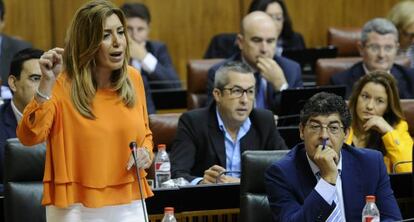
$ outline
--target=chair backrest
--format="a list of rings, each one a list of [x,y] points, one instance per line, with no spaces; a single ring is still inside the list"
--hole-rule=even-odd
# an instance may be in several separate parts
[[[170,113],[168,114],[153,114],[149,115],[150,128],[152,132],[154,145],[154,152],[157,153],[157,145],[161,144],[165,144],[168,152],[170,148],[176,135],[177,127],[179,119],[182,113]],[[154,172],[154,161],[148,170],[147,168],[147,179],[154,179],[155,175]]]
[[[414,138],[414,99],[401,99],[400,101],[402,108],[403,111],[406,118],[408,124],[410,136]]]
[[[187,64],[187,107],[189,110],[202,107],[206,105],[207,101],[207,91],[208,71],[212,66],[224,60],[225,59],[200,59],[198,60],[190,60]]]
[[[316,82],[318,86],[325,85],[329,85],[331,76],[346,70],[356,63],[362,61],[362,57],[338,57],[335,58],[318,59],[315,70],[316,78]],[[410,67],[410,60],[406,57],[396,56],[395,63],[402,66]]]
[[[330,79],[332,75],[339,73],[348,69],[353,65],[358,62],[362,61],[362,57],[337,57],[339,58],[334,58],[318,59],[316,63],[315,73],[316,75],[316,84],[320,86],[323,85],[329,85],[330,83]]]
[[[176,132],[179,118],[181,115],[181,113],[170,113],[166,114],[153,114],[149,115],[149,119],[150,127],[153,136],[154,148],[156,148],[158,144],[166,144],[167,148],[171,146],[174,139],[176,135]]]
[[[45,152],[45,144],[41,144],[33,147],[27,147],[21,144],[17,138],[7,140],[4,156],[5,163],[4,168],[4,186],[5,202],[4,207],[5,217],[5,221],[12,222],[28,221],[41,222],[46,222],[45,209],[41,204],[43,189],[43,185],[42,181],[44,172]]]
[[[240,191],[240,217],[242,222],[271,222],[272,218],[267,197],[264,181],[264,175],[265,171],[273,162],[282,159],[290,150],[273,150],[271,151],[255,150],[253,151],[245,151],[242,155],[242,162],[241,167],[242,167]]]
[[[341,57],[350,57],[359,56],[359,52],[358,50],[357,43],[360,39],[361,35],[361,28],[346,28],[332,27],[328,29],[327,40],[328,38],[328,45],[333,45],[337,47],[338,49],[338,56]]]

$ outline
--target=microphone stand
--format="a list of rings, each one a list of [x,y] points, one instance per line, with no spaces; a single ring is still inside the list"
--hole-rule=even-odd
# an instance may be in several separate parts
[[[145,222],[148,222],[146,207],[143,196],[142,188],[141,183],[141,178],[139,172],[138,163],[137,158],[135,154],[137,147],[137,146],[136,142],[131,142],[130,145],[129,145],[132,152],[133,157],[135,165],[137,178],[138,179],[137,183],[138,182],[139,189],[141,200],[142,207],[144,214],[144,218]]]

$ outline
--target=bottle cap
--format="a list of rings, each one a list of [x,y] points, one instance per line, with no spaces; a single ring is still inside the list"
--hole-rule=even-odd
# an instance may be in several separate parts
[[[367,195],[366,198],[366,202],[375,202],[375,198],[376,199],[374,195]]]
[[[166,145],[164,144],[158,144],[157,149],[159,150],[164,149],[165,150],[166,149]]]
[[[174,208],[172,207],[165,207],[164,210],[164,212],[167,212],[174,213]]]

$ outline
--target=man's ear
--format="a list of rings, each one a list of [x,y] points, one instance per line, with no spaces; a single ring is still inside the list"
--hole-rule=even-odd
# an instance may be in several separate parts
[[[14,94],[17,91],[16,82],[19,80],[13,75],[9,75],[8,80],[8,84],[11,91],[13,91]]]
[[[303,127],[302,123],[299,124],[299,128],[300,136],[301,140],[304,140],[304,135],[303,130],[304,132],[304,125]]]
[[[236,42],[240,50],[242,50],[243,46],[244,36],[241,34],[237,34]]]
[[[214,88],[212,93],[215,101],[217,104],[220,100],[221,94],[221,91],[219,89],[215,88]]]

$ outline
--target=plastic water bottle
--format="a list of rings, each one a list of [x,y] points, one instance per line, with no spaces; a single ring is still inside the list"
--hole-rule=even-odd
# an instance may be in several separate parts
[[[164,216],[162,220],[160,221],[163,222],[177,222],[177,221],[174,215],[174,208],[172,207],[165,207],[164,210]]]
[[[158,147],[158,152],[155,158],[155,175],[156,187],[158,188],[162,187],[162,183],[170,179],[171,179],[171,170],[170,172],[171,166],[167,151],[166,150],[166,145],[164,144],[159,144]]]
[[[366,204],[363,209],[362,214],[362,222],[380,222],[380,214],[378,209],[375,203],[375,196],[369,195],[370,196],[366,196]]]

